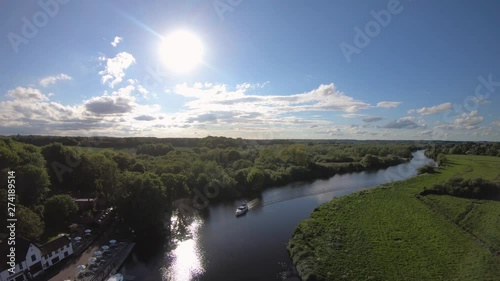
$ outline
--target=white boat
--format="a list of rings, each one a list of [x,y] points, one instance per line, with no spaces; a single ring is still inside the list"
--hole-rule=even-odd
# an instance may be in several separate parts
[[[243,203],[243,204],[239,206],[236,210],[235,215],[238,216],[242,215],[248,211],[248,205],[245,203]]]
[[[105,281],[123,281],[124,279],[122,274],[118,273],[116,274],[111,276]]]

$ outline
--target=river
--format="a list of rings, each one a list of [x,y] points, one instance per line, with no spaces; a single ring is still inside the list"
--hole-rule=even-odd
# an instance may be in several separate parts
[[[129,258],[121,270],[127,280],[144,281],[148,280],[189,281],[193,280],[206,281],[246,281],[299,280],[286,250],[286,246],[296,225],[302,220],[309,217],[314,208],[337,197],[392,181],[405,179],[415,176],[417,168],[435,162],[424,156],[424,150],[413,152],[413,158],[410,162],[380,170],[336,175],[328,179],[305,183],[301,182],[264,190],[259,198],[248,198],[250,210],[244,215],[236,218],[234,213],[241,200],[232,202],[212,203],[199,215],[189,218],[186,227],[179,238],[174,240],[172,250],[140,259],[137,253]]]

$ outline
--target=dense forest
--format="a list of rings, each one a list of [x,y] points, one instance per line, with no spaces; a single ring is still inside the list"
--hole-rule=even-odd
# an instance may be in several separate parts
[[[428,148],[432,155],[450,153],[455,146],[449,148],[447,144],[433,144],[404,141],[383,142],[365,141],[248,140],[217,137],[198,139],[118,138],[51,137],[34,136],[0,137],[0,166],[2,182],[7,182],[8,171],[16,171],[16,203],[20,234],[35,240],[43,239],[52,234],[66,229],[76,216],[91,216],[91,213],[81,214],[75,204],[74,198],[96,198],[100,207],[116,206],[122,218],[139,233],[162,233],[166,215],[174,209],[174,202],[179,199],[206,196],[213,200],[231,199],[259,192],[266,187],[283,185],[287,183],[329,177],[335,174],[382,168],[408,161],[416,149]],[[473,152],[498,155],[498,144],[485,144],[485,148]],[[7,185],[0,188],[0,201],[7,201]],[[460,150],[472,151],[468,144],[462,144],[468,149]],[[1,219],[5,220],[6,213],[2,210]]]

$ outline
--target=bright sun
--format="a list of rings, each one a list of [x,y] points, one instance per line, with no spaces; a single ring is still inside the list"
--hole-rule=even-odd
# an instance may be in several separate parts
[[[166,36],[161,45],[160,53],[163,61],[170,70],[177,73],[184,73],[188,72],[201,63],[204,51],[202,43],[197,36],[190,32],[183,30],[178,30]]]

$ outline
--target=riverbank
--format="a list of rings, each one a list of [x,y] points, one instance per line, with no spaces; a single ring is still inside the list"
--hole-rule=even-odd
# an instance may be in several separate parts
[[[494,249],[498,249],[500,245],[500,201],[463,199],[447,196],[438,196],[419,198],[417,194],[425,188],[444,181],[453,176],[468,178],[480,177],[493,181],[499,181],[500,158],[480,156],[460,156],[452,155],[448,166],[438,169],[438,173],[421,175],[404,181],[386,184],[376,188],[337,198],[315,209],[310,218],[303,221],[297,226],[288,245],[289,253],[299,273],[304,281],[317,280],[496,280],[500,274],[500,257]],[[474,204],[475,209],[466,208],[462,211],[463,204]],[[462,218],[458,223],[450,217],[454,215]]]

